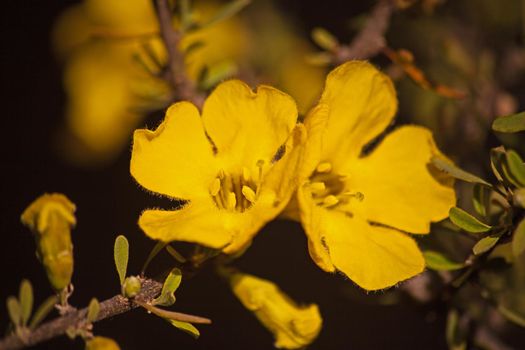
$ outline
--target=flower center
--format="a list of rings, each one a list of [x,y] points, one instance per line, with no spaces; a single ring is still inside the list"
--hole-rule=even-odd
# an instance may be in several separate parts
[[[332,167],[331,163],[325,162],[321,162],[317,167],[311,176],[308,184],[314,203],[325,208],[335,208],[341,205],[346,204],[352,199],[356,199],[360,201],[364,200],[364,195],[360,192],[354,192],[346,190],[345,176],[334,173]]]
[[[220,209],[224,209],[230,211],[243,212],[251,207],[257,199],[262,176],[262,169],[265,161],[258,161],[257,166],[258,170],[255,175],[248,167],[243,167],[241,172],[231,174],[221,171],[211,183],[209,191],[216,206]]]

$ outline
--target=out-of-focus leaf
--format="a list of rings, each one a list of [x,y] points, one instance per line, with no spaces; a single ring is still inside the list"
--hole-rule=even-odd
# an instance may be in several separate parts
[[[17,327],[21,325],[22,315],[21,311],[21,307],[17,298],[13,296],[9,296],[6,303],[9,316],[11,321],[15,327]]]
[[[144,273],[151,262],[158,254],[160,251],[166,247],[167,243],[159,241],[155,245],[148,256],[142,268],[142,273]]]
[[[87,317],[87,321],[91,323],[95,321],[97,319],[100,309],[100,305],[97,299],[96,298],[92,298],[89,304],[88,308]]]
[[[54,295],[48,298],[38,307],[33,316],[29,325],[29,329],[33,329],[41,323],[54,308],[54,306],[58,301],[58,296]]]
[[[305,58],[306,62],[311,65],[316,66],[324,67],[330,65],[333,61],[333,56],[331,53],[325,52],[314,52],[316,53],[308,54]]]
[[[506,158],[508,167],[510,174],[517,183],[518,185],[525,186],[525,165],[523,161],[519,155],[513,150],[509,150],[506,154]]]
[[[489,231],[493,227],[480,221],[465,211],[456,207],[450,208],[449,214],[450,220],[457,226],[461,228],[466,231],[473,233],[480,233]]]
[[[514,262],[514,256],[512,252],[512,244],[513,243],[509,242],[508,243],[500,244],[495,247],[492,251],[489,256],[490,259],[498,258],[502,258],[503,259],[508,263],[510,264]]]
[[[479,184],[475,184],[473,188],[473,204],[474,208],[478,214],[484,217],[487,215],[487,208],[489,203],[490,197],[490,190],[486,187]]]
[[[235,75],[238,71],[238,67],[235,62],[226,60],[212,66],[209,66],[205,73],[199,81],[199,86],[204,90],[208,90],[212,88],[220,82]]]
[[[515,204],[520,207],[525,208],[525,187],[523,188],[515,189],[513,199]]]
[[[317,27],[312,30],[311,35],[312,38],[315,43],[325,50],[332,51],[336,49],[340,45],[336,37],[325,29],[323,28]]]
[[[187,259],[175,249],[170,245],[168,245],[167,247],[166,245],[166,250],[174,259],[183,264],[186,263]]]
[[[466,341],[464,337],[460,327],[459,316],[459,312],[455,309],[451,309],[448,314],[447,318],[446,331],[446,339],[450,350],[462,350],[466,349]]]
[[[176,300],[174,294],[181,282],[182,278],[182,274],[180,270],[175,267],[170,273],[165,280],[162,288],[161,295],[157,298],[153,300],[153,305],[170,306],[174,304]]]
[[[450,260],[445,256],[438,252],[428,250],[423,252],[424,259],[428,268],[438,271],[449,271],[461,269],[465,266],[461,263],[454,262]]]
[[[126,276],[129,257],[129,243],[125,236],[120,235],[115,239],[114,250],[114,258],[115,264],[119,277],[121,286],[123,284]]]
[[[498,304],[498,311],[508,320],[522,327],[525,327],[525,319],[523,316],[516,313],[512,310],[500,304],[499,306]]]
[[[199,330],[190,323],[171,319],[166,319],[167,321],[175,327],[184,332],[190,335],[196,339],[200,336],[200,334]]]
[[[21,323],[24,327],[30,319],[33,307],[33,289],[31,284],[29,280],[25,279],[21,282],[20,288],[19,295],[19,301],[21,309]]]
[[[472,249],[474,254],[476,255],[480,255],[488,251],[496,245],[496,244],[499,240],[501,236],[499,235],[496,235],[492,236],[488,236],[481,239],[476,243]]]
[[[476,183],[484,185],[490,187],[493,185],[476,176],[461,169],[457,167],[453,164],[447,161],[440,157],[435,156],[431,158],[431,162],[435,167],[444,172],[457,179],[471,183]]]
[[[512,245],[512,252],[515,257],[519,256],[525,252],[525,219],[523,219],[518,225],[515,230],[513,234]]]
[[[492,148],[490,152],[491,168],[494,174],[498,181],[503,182],[503,177],[501,167],[502,161],[504,158],[505,154],[505,150],[503,146],[498,146],[500,147]]]
[[[492,125],[492,129],[495,131],[509,133],[513,133],[521,131],[525,131],[525,111],[513,115],[507,116],[499,117],[495,119]]]
[[[230,18],[237,14],[239,12],[251,2],[250,0],[233,0],[222,7],[208,22],[199,24],[195,29],[199,29],[208,27]]]

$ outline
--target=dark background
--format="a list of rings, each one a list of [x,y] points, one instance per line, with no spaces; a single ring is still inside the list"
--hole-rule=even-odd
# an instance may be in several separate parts
[[[18,293],[18,286],[22,278],[29,278],[35,287],[36,303],[43,301],[52,292],[34,253],[34,241],[29,231],[20,224],[19,216],[27,205],[43,192],[63,192],[77,205],[78,226],[73,232],[75,263],[73,306],[85,306],[94,295],[101,301],[119,292],[118,278],[113,265],[112,255],[113,241],[118,234],[126,234],[131,244],[130,273],[136,273],[154,244],[143,235],[135,223],[143,208],[165,204],[139,188],[129,174],[129,149],[112,164],[102,169],[86,170],[71,166],[56,155],[53,140],[61,124],[64,99],[60,77],[60,69],[51,55],[49,34],[54,18],[72,1],[10,0],[2,3],[2,35],[1,62],[2,92],[1,141],[0,276],[0,329],[7,328],[7,316],[4,302],[8,295]],[[445,308],[440,305],[420,306],[407,299],[396,305],[379,305],[377,293],[364,298],[364,293],[343,277],[326,274],[316,267],[308,255],[305,237],[298,223],[272,222],[257,236],[253,245],[236,264],[244,271],[276,281],[284,291],[298,301],[319,303],[324,321],[323,331],[310,349],[444,349]],[[139,310],[95,324],[95,333],[115,338],[123,349],[272,349],[273,338],[235,298],[224,283],[208,268],[189,280],[185,280],[177,293],[176,310],[213,318],[213,326],[200,326],[201,336],[197,341],[173,328],[162,320]],[[285,10],[302,19],[305,33],[313,26],[321,24],[337,33],[343,31],[345,20],[368,9],[372,2],[326,1],[286,1]],[[82,349],[82,343],[62,337],[36,347],[36,349]],[[164,253],[157,265],[169,261]]]

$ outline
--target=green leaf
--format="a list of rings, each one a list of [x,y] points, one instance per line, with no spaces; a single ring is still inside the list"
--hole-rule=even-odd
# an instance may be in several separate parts
[[[495,119],[492,125],[492,129],[495,131],[509,133],[513,133],[521,131],[525,131],[525,111],[512,115],[499,117]]]
[[[114,258],[115,264],[119,277],[121,286],[123,284],[126,276],[129,257],[129,245],[128,241],[125,236],[120,235],[115,239],[114,250]]]
[[[180,253],[170,245],[169,244],[166,248],[166,251],[177,261],[182,264],[186,263],[187,261],[187,259]]]
[[[199,87],[204,90],[208,90],[212,88],[220,82],[235,75],[238,71],[238,67],[235,62],[227,60],[218,63],[208,67],[208,68],[205,72],[201,77],[199,81]]]
[[[525,208],[525,188],[519,188],[514,191],[513,200],[516,206],[521,206],[519,207]]]
[[[506,151],[506,159],[508,167],[509,172],[513,179],[517,181],[518,185],[525,186],[525,165],[523,161],[519,155],[513,150]]]
[[[498,311],[508,320],[522,327],[525,327],[525,318],[524,318],[510,309],[500,304],[498,306]]]
[[[455,225],[468,232],[475,233],[480,233],[489,231],[493,227],[480,221],[465,211],[456,207],[450,208],[449,215],[450,219]]]
[[[15,327],[17,327],[21,325],[22,318],[21,307],[17,298],[13,296],[9,296],[7,300],[7,308],[9,316],[11,321]]]
[[[190,335],[196,339],[200,336],[200,333],[198,329],[190,323],[186,322],[169,319],[165,319],[167,321],[180,330]]]
[[[21,309],[21,325],[26,326],[31,316],[32,311],[33,307],[33,289],[31,284],[29,280],[25,279],[21,282],[19,293],[19,301]]]
[[[476,243],[472,249],[473,253],[476,255],[480,255],[488,251],[493,247],[494,247],[499,240],[501,236],[500,235],[497,235],[493,236],[488,236],[481,239]]]
[[[153,305],[170,306],[174,304],[176,300],[174,294],[181,282],[182,276],[180,269],[174,268],[170,273],[165,280],[162,288],[161,295],[157,298],[153,300]]]
[[[55,304],[57,304],[58,300],[58,296],[54,295],[48,298],[41,304],[40,305],[35,312],[29,326],[30,329],[33,329],[41,323],[54,308]]]
[[[512,244],[513,243],[510,242],[506,243],[498,244],[492,251],[489,256],[490,259],[500,258],[505,260],[506,263],[511,264],[513,263],[515,259],[513,254],[512,251]]]
[[[451,309],[448,314],[447,318],[446,331],[446,339],[450,350],[462,350],[466,349],[466,343],[465,338],[461,330],[459,320],[459,314],[457,310]]]
[[[208,27],[230,18],[237,14],[239,12],[251,2],[250,0],[234,0],[223,6],[223,7],[216,13],[214,17],[207,22],[196,27],[199,29]]]
[[[449,162],[438,156],[433,156],[431,162],[435,167],[444,172],[457,179],[471,183],[476,183],[484,185],[492,188],[492,185],[484,180],[455,166],[455,165]]]
[[[148,256],[142,268],[142,273],[144,273],[151,262],[158,254],[165,246],[166,248],[167,243],[159,241],[155,245]]]
[[[322,48],[328,51],[333,51],[340,45],[336,37],[325,29],[324,28],[316,27],[311,31],[311,36],[314,42]]]
[[[427,250],[423,252],[424,259],[428,268],[438,271],[449,271],[461,269],[465,266],[461,263],[454,262],[450,260],[442,254],[436,251]]]
[[[502,162],[503,157],[504,158],[505,154],[505,150],[503,146],[498,146],[500,147],[492,148],[490,152],[491,168],[494,174],[498,181],[503,182],[503,176],[502,174],[503,172],[501,168]]]
[[[100,311],[100,305],[97,299],[96,298],[92,298],[89,304],[88,309],[87,315],[86,317],[88,322],[90,323],[94,322],[97,318]]]
[[[525,252],[525,219],[523,219],[518,225],[515,230],[513,234],[512,245],[512,252],[515,258],[516,257],[517,257]]]
[[[479,184],[475,184],[473,188],[473,204],[474,208],[478,214],[484,217],[487,216],[487,209],[489,204],[490,196],[490,190],[486,187]]]

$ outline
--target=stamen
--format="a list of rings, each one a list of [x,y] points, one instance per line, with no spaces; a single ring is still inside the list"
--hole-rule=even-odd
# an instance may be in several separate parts
[[[227,209],[231,210],[235,209],[237,202],[236,196],[234,192],[228,192],[227,197]]]
[[[335,205],[339,203],[339,199],[336,196],[332,195],[327,195],[323,200],[323,206],[328,207],[334,206]]]
[[[242,177],[244,182],[249,182],[251,179],[250,170],[248,168],[244,167],[243,166],[242,173]]]
[[[210,193],[212,196],[216,196],[218,194],[221,187],[221,182],[219,178],[215,178],[210,187]]]
[[[325,191],[326,187],[325,183],[323,182],[313,182],[310,184],[310,188],[312,192],[320,192]]]
[[[343,193],[342,192],[342,196],[354,198],[358,200],[359,201],[363,201],[364,197],[364,194],[360,192],[352,192],[348,191]]]
[[[322,162],[317,166],[316,171],[320,173],[327,173],[331,171],[332,170],[332,166],[331,163],[327,162]]]
[[[247,186],[243,186],[242,189],[242,193],[247,200],[252,203],[254,203],[256,199],[256,195],[252,188],[251,188]]]

